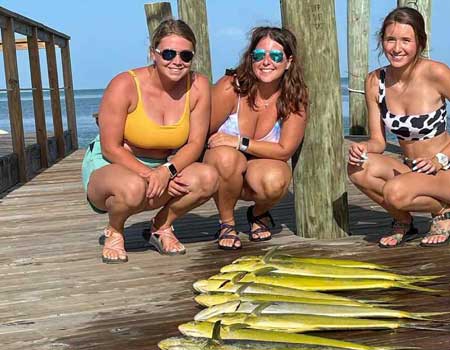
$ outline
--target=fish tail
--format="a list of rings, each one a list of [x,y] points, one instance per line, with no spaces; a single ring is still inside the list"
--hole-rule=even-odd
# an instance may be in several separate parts
[[[419,320],[434,321],[442,323],[450,323],[450,321],[448,322],[433,319],[433,316],[436,316],[450,314],[450,311],[446,312],[423,312],[411,313],[413,317],[411,317],[411,318]]]
[[[419,323],[409,322],[401,323],[402,327],[421,330],[441,331],[446,332],[450,332],[450,329],[446,328],[438,327],[436,326],[426,325]]]
[[[444,277],[443,275],[435,275],[431,276],[406,276],[401,280],[404,282],[410,283],[419,282],[431,281],[432,280]]]
[[[397,282],[397,283],[393,285],[401,288],[413,290],[418,291],[435,293],[444,292],[443,290],[434,289],[430,288],[422,287],[410,284],[411,283],[403,282]]]

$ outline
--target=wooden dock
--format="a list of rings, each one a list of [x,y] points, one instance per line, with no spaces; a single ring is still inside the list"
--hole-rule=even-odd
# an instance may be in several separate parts
[[[319,241],[300,238],[293,234],[295,227],[292,191],[273,211],[277,226],[275,238],[268,242],[254,243],[243,237],[244,249],[234,252],[217,250],[213,237],[217,224],[218,216],[212,200],[176,222],[175,229],[189,250],[185,256],[169,257],[159,255],[147,245],[141,237],[142,230],[147,227],[151,213],[136,215],[127,222],[126,243],[130,262],[122,265],[105,265],[100,262],[101,247],[99,242],[107,217],[93,212],[86,203],[81,184],[80,168],[84,150],[78,150],[34,178],[28,183],[0,196],[0,339],[1,349],[26,349],[61,350],[66,349],[153,350],[159,340],[178,334],[177,325],[191,320],[200,309],[193,300],[192,282],[219,272],[219,268],[241,255],[261,254],[274,245],[282,245],[284,251],[300,256],[349,258],[389,265],[397,272],[408,274],[422,274],[445,275],[431,286],[444,291],[438,295],[402,290],[362,292],[351,294],[365,298],[392,297],[392,301],[408,311],[450,311],[450,256],[448,247],[428,249],[417,247],[417,240],[397,249],[380,249],[374,244],[380,233],[389,229],[390,219],[381,209],[348,184],[351,237],[334,241]],[[373,345],[404,346],[417,346],[425,350],[450,349],[450,336],[448,332],[405,330],[395,331],[371,331],[319,333],[324,336]],[[241,230],[247,230],[244,216],[247,204],[239,203],[237,219]],[[427,218],[419,215],[416,220],[422,233],[427,229]],[[439,319],[449,323],[450,315],[442,315]]]

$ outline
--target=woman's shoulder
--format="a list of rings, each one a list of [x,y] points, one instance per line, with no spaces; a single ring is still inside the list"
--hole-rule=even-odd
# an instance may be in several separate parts
[[[384,70],[384,67],[380,67],[368,73],[365,80],[365,87],[366,89],[377,88],[377,90],[379,85],[380,79],[380,75],[382,70]]]
[[[192,72],[191,75],[192,86],[197,88],[202,89],[206,88],[209,89],[210,87],[210,85],[209,80],[207,76],[201,73],[197,72]]]
[[[449,75],[450,74],[450,70],[448,66],[444,63],[437,61],[436,61],[429,59],[421,59],[420,64],[420,71],[427,76],[432,80],[439,80],[444,77]]]
[[[215,94],[219,94],[225,96],[231,96],[235,97],[237,95],[234,89],[233,82],[235,78],[232,76],[225,75],[219,79],[213,86],[213,90]]]
[[[133,78],[129,71],[125,71],[125,72],[118,73],[117,75],[112,78],[107,87],[107,90],[110,90],[122,92],[130,91],[131,88],[134,88],[134,84]]]

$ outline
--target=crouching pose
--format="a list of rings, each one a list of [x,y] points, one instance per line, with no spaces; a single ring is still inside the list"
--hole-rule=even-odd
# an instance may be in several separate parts
[[[258,27],[253,30],[250,43],[243,56],[236,70],[220,79],[214,87],[212,93],[212,112],[210,130],[211,134],[204,160],[208,164],[213,165],[219,174],[219,188],[214,197],[220,215],[220,227],[218,233],[218,246],[222,249],[241,249],[241,242],[235,227],[234,208],[238,199],[255,202],[247,211],[247,218],[249,225],[249,240],[254,241],[263,241],[272,239],[269,224],[274,223],[269,211],[286,193],[291,179],[291,170],[287,163],[302,141],[306,124],[307,91],[296,52],[296,37],[286,29],[267,27]]]
[[[208,165],[194,162],[199,158],[204,146],[208,129],[210,112],[210,90],[207,78],[190,70],[196,42],[193,32],[184,22],[177,20],[166,20],[159,25],[152,38],[151,56],[154,65],[134,69],[117,75],[108,85],[101,103],[99,115],[100,135],[89,146],[83,162],[83,181],[89,203],[98,211],[108,212],[109,222],[104,232],[106,237],[102,258],[104,263],[122,263],[128,260],[124,245],[124,222],[132,215],[143,211],[162,208],[151,221],[151,233],[148,241],[162,254],[184,254],[185,249],[175,236],[172,227],[174,220],[205,201],[216,191],[218,178],[216,170]]]
[[[393,10],[384,20],[379,36],[379,43],[390,65],[371,72],[367,77],[365,85],[366,101],[368,109],[370,137],[367,142],[355,143],[350,146],[348,171],[351,181],[364,193],[387,210],[393,218],[392,231],[379,241],[379,246],[387,248],[397,246],[416,236],[417,231],[414,226],[410,212],[430,212],[432,217],[430,230],[421,242],[422,246],[430,247],[448,243],[450,232],[450,162],[450,138],[446,130],[447,113],[446,108],[446,101],[450,96],[450,69],[444,64],[420,57],[427,43],[423,19],[419,12],[411,8],[404,7]],[[386,146],[385,128],[397,136],[403,155],[401,160],[391,158],[382,154]]]

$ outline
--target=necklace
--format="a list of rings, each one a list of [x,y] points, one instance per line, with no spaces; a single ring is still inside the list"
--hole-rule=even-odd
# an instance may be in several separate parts
[[[272,96],[265,100],[261,98],[260,97],[261,103],[261,107],[264,107],[262,108],[267,109],[271,103],[277,99],[278,98],[278,94],[274,93]]]

